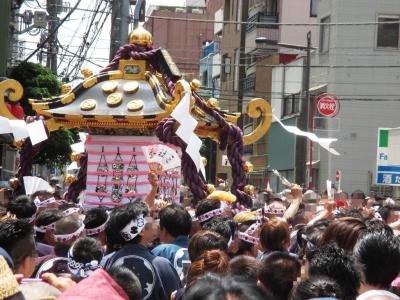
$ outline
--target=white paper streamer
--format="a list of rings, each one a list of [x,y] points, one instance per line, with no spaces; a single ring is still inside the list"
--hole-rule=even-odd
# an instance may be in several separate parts
[[[341,155],[335,149],[330,147],[331,142],[335,142],[338,140],[335,138],[320,138],[316,135],[314,133],[306,132],[301,130],[297,127],[296,126],[292,126],[284,125],[279,118],[278,118],[273,114],[272,113],[273,118],[287,131],[295,135],[304,136],[311,140],[312,141],[318,143],[321,147],[325,149],[329,152],[334,155]]]

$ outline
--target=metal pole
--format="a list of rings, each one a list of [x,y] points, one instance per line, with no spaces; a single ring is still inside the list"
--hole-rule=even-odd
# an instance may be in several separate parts
[[[57,5],[56,0],[47,0],[46,4],[47,12],[49,16],[48,23],[48,34],[55,32],[48,41],[47,67],[51,69],[51,70],[57,76],[57,55],[58,51],[57,42],[57,33],[58,35],[57,28],[58,23],[57,10]]]
[[[313,189],[313,168],[312,164],[313,158],[313,142],[311,139],[309,142],[309,159],[310,163],[309,168],[309,180],[308,189],[311,190]],[[315,104],[315,100],[316,99],[312,98],[311,107],[310,124],[310,131],[313,132],[314,130],[314,124]]]
[[[119,48],[127,43],[130,19],[129,13],[130,9],[130,0],[113,0],[112,7],[111,33],[110,42],[110,62],[114,58],[115,54]]]
[[[246,23],[241,23],[240,41],[239,56],[239,60],[238,65],[239,63],[238,94],[237,111],[241,113],[241,115],[237,123],[238,127],[243,130],[244,122],[242,113],[243,111],[244,84],[246,76],[245,55],[246,37]],[[242,2],[238,1],[238,4],[242,3],[242,8],[241,13],[242,11],[241,20],[242,22],[246,22],[248,17],[248,8],[249,0],[242,0]]]
[[[301,102],[301,106],[300,115],[298,119],[298,124],[299,129],[306,131],[309,129],[308,123],[310,115],[309,91],[310,87],[310,77],[311,43],[311,30],[307,34],[307,46],[306,50],[307,54],[305,59],[305,63],[303,77],[303,88],[302,86],[304,96]],[[305,137],[301,137],[297,136],[296,139],[295,167],[295,180],[298,184],[302,185],[306,183],[306,171],[307,149],[307,140]]]

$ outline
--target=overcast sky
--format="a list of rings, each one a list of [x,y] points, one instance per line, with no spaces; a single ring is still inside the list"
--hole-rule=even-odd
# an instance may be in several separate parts
[[[82,0],[77,10],[72,13],[70,20],[65,22],[58,31],[58,38],[60,43],[72,53],[66,53],[66,56],[61,60],[60,55],[58,58],[59,67],[58,68],[58,74],[67,73],[71,72],[76,64],[77,60],[71,61],[71,56],[78,50],[89,24],[91,13],[84,10],[92,10],[96,9],[96,4],[100,0]],[[110,16],[108,16],[98,38],[89,49],[86,57],[96,64],[103,66],[108,65],[111,21]],[[40,35],[31,35],[27,33],[19,36],[20,40],[26,41],[25,48],[25,56],[27,56],[35,49],[37,44],[40,40]],[[26,10],[41,10],[38,4],[45,9],[46,0],[30,1],[25,1],[19,12],[22,13]],[[147,0],[147,6],[152,5],[184,5],[186,0],[175,0],[171,1],[165,0]],[[88,67],[95,73],[102,68],[87,61],[81,67]],[[64,0],[64,3],[69,2],[72,8],[78,0]],[[57,16],[62,20],[67,13],[63,12]],[[31,58],[31,62],[38,62],[36,55]],[[59,53],[64,53],[62,49],[59,49]],[[93,26],[94,28],[101,25]]]

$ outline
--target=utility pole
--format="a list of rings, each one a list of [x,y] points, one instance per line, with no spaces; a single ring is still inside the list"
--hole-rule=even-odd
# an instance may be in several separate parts
[[[48,40],[47,55],[47,67],[57,76],[57,56],[58,52],[57,41],[57,32]],[[47,0],[46,5],[48,16],[48,35],[57,30],[58,21],[57,12],[57,0]]]
[[[128,39],[130,19],[130,14],[129,16],[130,8],[130,0],[112,0],[112,14],[111,25],[110,48],[110,61],[112,60],[116,53],[119,48],[127,43]]]
[[[242,23],[240,30],[240,41],[239,56],[239,60],[238,65],[239,63],[238,94],[237,111],[241,113],[241,115],[237,123],[238,127],[243,130],[244,124],[243,109],[244,87],[244,81],[246,77],[245,53],[246,39],[246,29],[247,23]],[[249,0],[244,0],[236,2],[242,5],[241,16],[241,22],[245,22],[246,22],[248,18]]]
[[[300,115],[298,119],[297,127],[304,131],[308,131],[309,127],[308,124],[310,117],[310,111],[309,111],[311,107],[309,94],[310,84],[310,76],[311,54],[311,33],[310,30],[307,34],[307,40],[306,55],[304,63],[303,79],[302,83],[303,97],[302,96]],[[300,185],[306,184],[306,172],[307,150],[307,137],[296,136],[296,142],[295,165],[295,182]]]

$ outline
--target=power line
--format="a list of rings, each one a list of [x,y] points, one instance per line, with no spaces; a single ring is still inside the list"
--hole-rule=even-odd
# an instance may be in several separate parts
[[[74,7],[70,10],[66,16],[59,22],[53,31],[49,33],[48,34],[47,38],[41,42],[33,52],[26,58],[25,58],[23,62],[25,62],[27,61],[36,54],[36,52],[40,50],[52,37],[58,30],[61,26],[68,18],[74,11],[78,6],[80,4],[81,0],[78,0]]]
[[[185,21],[206,23],[223,24],[246,24],[268,26],[358,26],[375,25],[379,25],[400,24],[400,21],[377,21],[355,22],[339,22],[321,23],[315,22],[317,23],[291,23],[269,22],[261,22],[237,21],[225,20],[219,21],[207,19],[183,18],[173,17],[155,16],[152,15],[144,17],[151,19],[171,20],[178,21]]]

